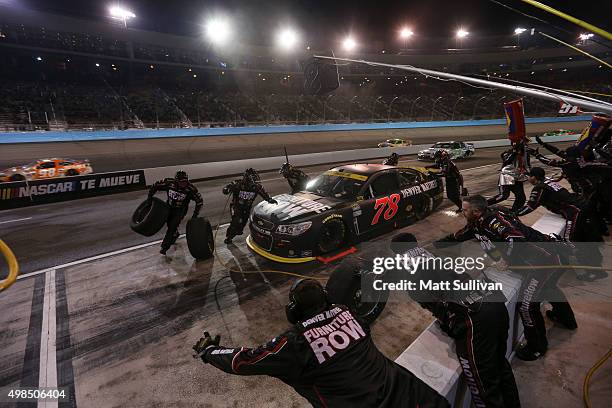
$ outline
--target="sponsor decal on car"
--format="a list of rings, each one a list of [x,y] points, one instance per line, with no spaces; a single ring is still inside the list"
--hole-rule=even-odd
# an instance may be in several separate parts
[[[311,212],[319,214],[333,208],[328,205],[311,200],[286,194],[284,194],[276,198],[279,203],[284,202],[288,203],[280,210],[287,215],[283,219],[288,219]]]
[[[401,191],[402,196],[405,198],[420,194],[424,192],[428,191],[437,187],[437,180],[432,180],[422,184],[403,189]]]
[[[327,171],[323,174],[327,175],[341,177],[353,179],[361,181],[366,181],[368,178],[368,176],[352,173],[343,172],[335,171]]]

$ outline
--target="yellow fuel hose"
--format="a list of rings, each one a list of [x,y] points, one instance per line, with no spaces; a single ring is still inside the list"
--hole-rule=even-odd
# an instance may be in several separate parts
[[[4,242],[5,241],[0,240],[0,251],[4,257],[9,268],[9,272],[8,277],[4,280],[0,282],[0,292],[1,292],[9,287],[16,281],[19,271],[19,266],[17,260],[15,256],[11,250]]]

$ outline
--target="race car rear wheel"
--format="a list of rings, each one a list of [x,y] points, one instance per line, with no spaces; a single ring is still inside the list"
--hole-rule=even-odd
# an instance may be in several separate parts
[[[212,227],[207,219],[200,217],[197,218],[193,218],[188,221],[186,228],[186,235],[188,247],[190,252],[193,257],[199,260],[212,258],[215,246]]]
[[[416,203],[415,206],[414,213],[415,217],[419,220],[423,220],[432,212],[433,208],[433,200],[430,196],[423,194]]]
[[[324,222],[322,225],[318,241],[316,245],[319,253],[323,254],[331,252],[340,248],[346,239],[346,227],[341,218],[332,218]]]
[[[153,196],[149,206],[148,200],[143,201],[137,208],[132,216],[130,223],[130,228],[134,231],[145,236],[151,236],[157,233],[164,225],[167,219],[169,211],[168,205],[163,201]]]

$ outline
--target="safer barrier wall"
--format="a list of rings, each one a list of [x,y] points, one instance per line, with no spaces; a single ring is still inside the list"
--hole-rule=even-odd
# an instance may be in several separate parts
[[[340,124],[302,125],[275,126],[206,128],[141,129],[96,131],[53,131],[31,132],[0,132],[0,144],[21,143],[64,142],[74,141],[120,140],[158,138],[223,136],[224,135],[253,135],[275,133],[342,131],[377,130],[433,128],[442,127],[456,127],[502,125],[506,124],[506,119],[493,119],[489,120],[453,121],[370,123]],[[591,116],[572,116],[570,117],[526,118],[526,123],[551,123],[575,122],[591,120]]]

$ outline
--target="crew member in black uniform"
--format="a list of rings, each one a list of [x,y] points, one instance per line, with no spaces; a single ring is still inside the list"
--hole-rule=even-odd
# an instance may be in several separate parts
[[[461,196],[463,189],[463,178],[458,168],[451,159],[447,151],[443,150],[440,150],[435,153],[435,163],[432,165],[426,166],[426,168],[435,168],[441,170],[439,175],[445,177],[445,186],[448,199],[455,204],[458,208],[457,212],[461,212],[462,206]]]
[[[397,166],[399,163],[399,155],[396,153],[394,152],[381,163],[384,165],[393,166]]]
[[[232,201],[230,205],[231,219],[224,242],[227,244],[231,243],[233,238],[238,235],[242,235],[244,228],[248,221],[251,209],[254,201],[258,195],[271,204],[277,204],[277,201],[271,198],[260,183],[259,177],[257,173],[254,169],[250,168],[245,171],[242,178],[235,180],[227,185],[223,189],[223,194],[227,195],[232,194]]]
[[[463,198],[463,212],[468,224],[460,230],[436,242],[435,246],[444,246],[451,242],[462,242],[476,238],[492,259],[503,261],[510,270],[514,270],[524,276],[519,295],[519,311],[524,328],[526,342],[517,348],[516,354],[520,359],[529,361],[537,359],[546,353],[548,346],[545,323],[540,310],[540,302],[544,299],[551,301],[555,315],[563,322],[575,321],[572,309],[564,295],[555,284],[564,270],[549,269],[560,264],[560,260],[552,239],[536,230],[521,223],[518,219],[488,208],[486,199],[478,195]],[[537,265],[547,267],[538,269]]]
[[[279,172],[287,181],[291,189],[291,193],[294,194],[305,189],[307,182],[308,184],[309,179],[308,175],[301,170],[294,167],[288,163],[284,163],[280,169]]]
[[[472,395],[472,399],[474,407],[494,407],[507,408],[520,406],[519,395],[511,366],[506,357],[509,323],[509,315],[505,305],[506,298],[502,292],[485,289],[451,290],[408,290],[410,297],[432,313],[437,319],[443,331],[455,340],[455,349],[469,389]],[[408,279],[416,283],[415,287],[419,289],[419,281],[450,282],[458,280],[465,284],[476,280],[466,273],[457,274],[454,270],[438,268],[427,263],[421,265],[431,265],[417,268],[414,272],[396,274],[395,280]],[[418,257],[429,258],[434,256],[423,248],[419,247],[416,238],[410,233],[397,234],[392,240],[391,249],[397,254],[407,254],[412,258]]]
[[[572,194],[566,189],[554,181],[546,179],[544,169],[537,167],[531,167],[529,182],[534,186],[527,204],[517,212],[516,216],[522,216],[530,213],[541,205],[550,211],[565,217],[566,224],[563,236],[564,240],[576,243],[576,257],[581,265],[601,267],[603,258],[599,249],[595,243],[603,241],[595,219],[585,208],[584,202],[576,194]],[[592,280],[604,278],[609,275],[604,271],[593,270],[577,277],[581,280]],[[578,244],[583,242],[587,244]]]
[[[181,220],[186,216],[190,200],[195,201],[195,206],[192,218],[197,217],[203,205],[203,200],[197,188],[189,181],[187,173],[183,171],[177,171],[175,178],[168,178],[158,181],[152,185],[149,191],[149,199],[150,201],[157,191],[167,191],[167,203],[170,209],[167,221],[167,231],[162,242],[160,253],[165,255],[170,246],[174,244],[179,236],[178,230]]]
[[[609,183],[612,179],[612,168],[603,163],[584,162],[578,147],[572,146],[562,150],[553,145],[542,142],[540,138],[536,136],[536,141],[560,158],[558,159],[548,158],[539,153],[538,149],[531,150],[530,154],[546,165],[561,168],[563,176],[568,180],[573,192],[581,195],[586,204],[586,209],[593,216],[600,234],[609,235],[606,220],[612,218],[612,188]]]
[[[525,203],[526,197],[524,190],[524,182],[523,175],[518,174],[517,161],[523,144],[519,144],[501,153],[502,164],[498,184],[499,193],[495,196],[488,199],[488,205],[493,205],[508,199],[511,192],[513,193],[515,198],[512,210],[515,211],[522,207]],[[528,161],[529,155],[527,154],[525,159],[528,167]]]
[[[241,375],[268,375],[279,379],[292,387],[315,408],[355,408],[450,407],[448,401],[410,372],[385,357],[373,343],[368,325],[358,319],[343,305],[330,304],[325,291],[319,282],[310,279],[296,281],[289,293],[290,302],[286,307],[286,315],[292,327],[258,348],[224,347],[219,345],[220,337],[212,338],[207,332],[193,348],[202,360],[227,373]]]

